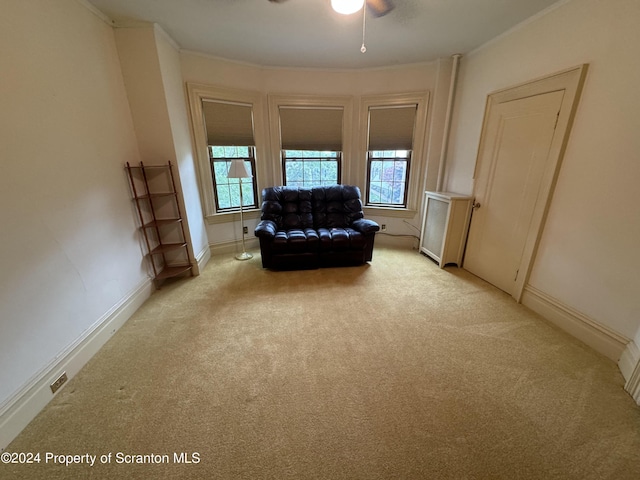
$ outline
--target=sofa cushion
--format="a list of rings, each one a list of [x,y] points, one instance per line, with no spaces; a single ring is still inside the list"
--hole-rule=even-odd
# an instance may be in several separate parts
[[[318,250],[319,236],[317,231],[310,228],[300,229],[280,230],[276,232],[272,245],[272,249],[274,253],[298,253],[315,252]]]
[[[319,238],[321,251],[335,251],[355,249],[361,249],[364,247],[366,239],[362,233],[348,227],[346,228],[320,228],[317,230]]]

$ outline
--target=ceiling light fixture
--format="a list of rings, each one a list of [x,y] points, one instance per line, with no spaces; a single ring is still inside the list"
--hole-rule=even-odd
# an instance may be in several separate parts
[[[331,0],[331,5],[334,10],[338,13],[346,15],[352,14],[360,10],[364,5],[365,0]]]

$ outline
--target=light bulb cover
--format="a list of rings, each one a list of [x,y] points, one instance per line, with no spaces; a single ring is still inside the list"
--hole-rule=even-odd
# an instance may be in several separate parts
[[[346,15],[352,14],[358,11],[364,7],[365,0],[331,0],[331,5],[334,10],[338,13]]]

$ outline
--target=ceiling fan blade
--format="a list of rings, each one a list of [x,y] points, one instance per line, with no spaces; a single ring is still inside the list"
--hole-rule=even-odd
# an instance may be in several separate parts
[[[394,7],[392,0],[366,0],[367,6],[369,10],[374,17],[381,17],[389,13]]]

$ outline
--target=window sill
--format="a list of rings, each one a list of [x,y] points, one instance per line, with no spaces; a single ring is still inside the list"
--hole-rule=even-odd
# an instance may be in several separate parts
[[[217,224],[236,222],[240,221],[240,213],[238,210],[233,212],[229,212],[219,213],[211,215],[206,216],[205,219],[206,223],[210,225]],[[253,219],[260,218],[261,214],[260,209],[252,209],[248,210],[243,210],[243,219]]]
[[[404,208],[382,207],[364,206],[363,210],[366,216],[380,216],[400,218],[414,218],[418,212],[415,210]]]

